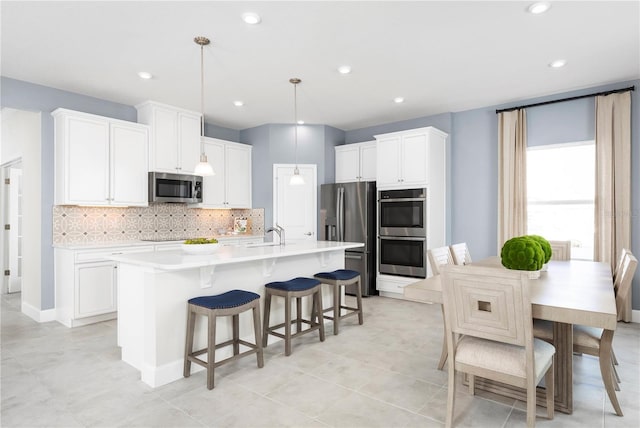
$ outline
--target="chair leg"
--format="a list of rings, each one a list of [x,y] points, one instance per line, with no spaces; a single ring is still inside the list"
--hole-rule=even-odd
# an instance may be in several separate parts
[[[536,385],[533,384],[533,381],[529,381],[527,387],[527,400],[526,413],[527,427],[532,428],[535,426],[537,397],[536,394]]]
[[[441,306],[443,318],[443,341],[441,354],[440,359],[437,366],[438,370],[442,370],[447,359],[448,354],[447,343],[447,338],[446,331],[444,328],[444,322],[445,318],[444,313],[444,308],[442,304]]]
[[[262,346],[265,347],[267,346],[269,331],[268,333],[269,327],[270,308],[271,304],[271,295],[268,291],[265,293],[264,308],[264,319],[263,323],[262,342]]]
[[[323,342],[325,341],[325,336],[324,321],[323,314],[324,314],[322,298],[322,287],[319,285],[318,290],[314,295],[314,298],[317,299],[316,304],[317,315],[319,323],[319,331],[320,341]]]
[[[195,324],[195,313],[191,311],[190,307],[188,307],[188,315],[186,333],[185,349],[184,358],[183,377],[190,377],[191,362],[189,359],[189,355],[193,352],[193,347]]]
[[[334,316],[333,323],[333,331],[334,335],[339,335],[339,325],[341,309],[340,310],[341,298],[341,287],[333,284],[333,318]]]
[[[359,324],[362,325],[364,320],[363,317],[362,293],[361,286],[361,280],[360,276],[357,283],[356,292],[357,306],[359,313],[358,311],[358,316]]]
[[[470,374],[468,374],[468,382],[469,394],[471,395],[475,395],[475,376]]]
[[[619,365],[617,358],[613,349],[612,348],[611,354],[612,352],[612,360],[614,365]]]
[[[210,390],[214,388],[214,380],[215,358],[215,353],[216,321],[216,316],[210,313],[207,317],[208,317],[208,339],[207,362],[207,388]]]
[[[555,405],[555,395],[554,362],[552,364],[548,369],[545,375],[546,400],[547,412],[547,418],[551,420],[554,419]]]
[[[254,324],[254,328],[255,342],[257,349],[257,364],[260,369],[264,366],[264,361],[262,341],[261,335],[260,322],[260,310],[259,299],[258,301],[252,310]]]
[[[451,364],[448,371],[448,382],[447,405],[447,410],[445,424],[445,428],[451,428],[453,424],[454,411],[455,401],[455,390],[456,386],[455,373],[455,367]]]
[[[613,337],[613,330],[604,330],[601,339],[600,344],[599,361],[602,379],[609,398],[618,416],[623,416],[623,414],[618,401],[613,383],[613,375],[611,372],[612,365],[611,354],[611,345]]]
[[[296,332],[300,332],[302,329],[302,298],[298,297],[297,299],[296,297]]]

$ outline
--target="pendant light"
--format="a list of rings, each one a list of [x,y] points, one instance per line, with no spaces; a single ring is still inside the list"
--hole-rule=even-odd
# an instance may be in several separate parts
[[[295,164],[294,173],[290,179],[290,185],[304,185],[305,183],[303,176],[300,173],[298,166],[297,158],[298,140],[298,131],[297,108],[297,85],[302,81],[298,78],[292,78],[288,81],[294,85],[294,130],[295,152]]]
[[[200,69],[201,73],[201,137],[204,137],[205,118],[204,111],[204,46],[210,44],[210,39],[200,36],[194,38],[194,42],[200,46],[201,50],[201,65]],[[215,173],[212,167],[208,162],[206,154],[204,152],[204,146],[201,138],[200,145],[201,152],[200,161],[195,167],[194,172],[195,175],[204,176],[213,176]]]

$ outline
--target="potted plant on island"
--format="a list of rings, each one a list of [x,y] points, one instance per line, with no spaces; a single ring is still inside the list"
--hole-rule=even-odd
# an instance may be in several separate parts
[[[205,238],[195,238],[191,239],[185,240],[182,246],[183,251],[189,254],[210,254],[214,252],[218,249],[219,245],[217,239],[213,238],[209,239]]]

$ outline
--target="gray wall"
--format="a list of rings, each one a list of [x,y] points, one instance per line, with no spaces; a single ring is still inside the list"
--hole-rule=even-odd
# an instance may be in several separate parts
[[[335,176],[333,146],[371,140],[377,134],[427,126],[433,126],[449,133],[448,145],[447,212],[447,242],[467,241],[475,258],[482,258],[496,253],[497,215],[497,116],[494,109],[512,105],[498,105],[463,112],[447,113],[380,125],[346,132],[323,125],[304,125],[299,128],[298,145],[298,164],[311,163],[318,165],[318,184],[332,182]],[[52,230],[51,216],[53,201],[53,120],[48,113],[59,107],[63,107],[130,121],[136,121],[136,109],[132,107],[2,77],[2,106],[42,112],[42,207],[42,309],[51,309],[54,304]],[[271,124],[239,131],[207,124],[204,133],[212,137],[251,144],[253,148],[253,207],[265,207],[265,225],[272,224],[272,169],[274,163],[295,163],[292,125]],[[539,145],[592,139],[594,135],[594,100],[592,98],[527,109],[529,145]],[[640,193],[640,99],[635,92],[632,97],[632,224],[632,250],[640,251],[640,228],[638,222]],[[634,85],[640,89],[640,79],[519,102],[523,104],[584,94]],[[635,275],[633,305],[636,310],[640,309],[640,275]]]

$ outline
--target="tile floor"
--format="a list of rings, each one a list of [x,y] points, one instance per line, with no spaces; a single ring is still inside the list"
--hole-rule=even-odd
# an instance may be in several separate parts
[[[204,371],[154,390],[141,382],[136,370],[120,361],[116,340],[116,322],[110,321],[70,330],[56,322],[38,324],[19,312],[20,295],[3,295],[1,305],[1,427],[372,427],[427,427],[443,425],[446,405],[446,372],[435,369],[441,348],[442,326],[440,307],[379,297],[365,298],[365,324],[358,327],[356,317],[346,320],[338,337],[331,334],[331,323],[327,322],[327,340],[321,344],[314,333],[295,339],[292,356],[285,357],[282,341],[266,348],[264,368],[258,370],[253,355],[217,369],[215,390],[207,391]],[[537,426],[560,427],[640,427],[640,324],[620,324],[613,343],[620,363],[618,370],[623,380],[618,396],[625,415],[622,419],[614,414],[601,381],[597,359],[588,356],[574,357],[574,415],[557,414],[553,421],[545,420],[543,408],[538,409]],[[525,426],[524,403],[487,394],[473,397],[460,387],[456,405],[456,427],[508,427]]]

